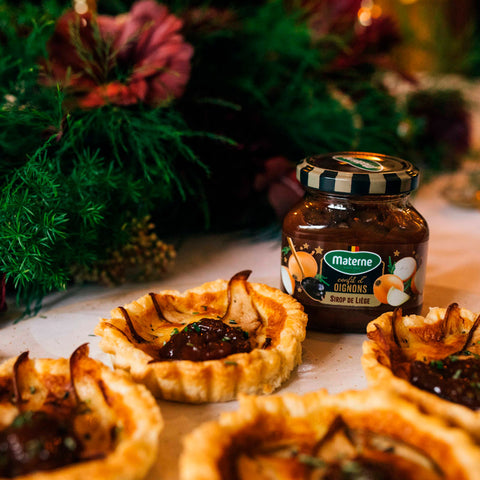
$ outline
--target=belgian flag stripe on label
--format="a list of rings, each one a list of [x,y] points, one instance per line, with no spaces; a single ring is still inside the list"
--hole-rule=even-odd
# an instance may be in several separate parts
[[[360,251],[360,250],[359,246],[351,246],[350,249],[351,252],[356,252]]]

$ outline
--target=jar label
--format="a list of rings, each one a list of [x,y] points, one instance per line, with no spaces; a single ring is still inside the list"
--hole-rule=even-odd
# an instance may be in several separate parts
[[[284,290],[305,305],[334,305],[348,308],[377,307],[383,305],[409,307],[421,305],[423,298],[427,249],[427,243],[417,244],[387,245],[374,244],[362,245],[331,245],[309,240],[299,240],[296,245],[293,240],[285,237],[283,241],[281,276]]]
[[[370,159],[362,157],[351,156],[341,155],[336,155],[332,158],[339,162],[346,163],[356,168],[370,172],[379,172],[383,170],[382,164],[374,159]]]

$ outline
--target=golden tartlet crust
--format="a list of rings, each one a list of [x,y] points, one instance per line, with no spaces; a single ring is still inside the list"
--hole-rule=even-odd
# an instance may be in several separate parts
[[[361,361],[369,386],[381,386],[413,402],[426,412],[443,418],[448,422],[466,429],[480,441],[480,412],[452,402],[412,385],[409,380],[409,365],[416,360],[425,362],[443,359],[466,348],[473,354],[480,354],[480,332],[476,327],[480,318],[478,314],[453,304],[446,308],[432,307],[425,317],[417,315],[402,316],[401,310],[385,313],[367,325],[367,335],[369,339],[364,342]],[[396,327],[392,328],[393,323]]]
[[[246,282],[250,271],[244,271],[234,276],[230,281],[220,280],[209,282],[181,293],[174,290],[148,294],[129,304],[112,310],[110,319],[101,319],[94,332],[102,337],[100,345],[104,351],[113,355],[114,366],[129,372],[135,380],[146,385],[156,397],[168,400],[195,403],[228,401],[236,398],[238,393],[255,394],[268,394],[280,386],[290,375],[293,369],[301,362],[302,342],[305,337],[307,318],[302,306],[293,298],[279,290],[263,284]],[[203,318],[224,319],[224,323],[230,323],[240,327],[249,334],[254,347],[249,353],[236,353],[220,359],[200,361],[180,360],[159,360],[149,353],[149,346],[160,346],[170,339],[172,333]],[[138,336],[148,340],[146,347],[127,324],[132,325]]]
[[[164,423],[159,408],[153,396],[143,385],[138,385],[123,372],[114,372],[104,364],[88,357],[88,345],[83,345],[75,351],[70,359],[28,359],[28,353],[6,361],[0,365],[0,430],[9,426],[16,416],[25,412],[42,412],[57,417],[68,418],[76,435],[84,446],[86,456],[82,461],[50,470],[38,471],[14,477],[19,480],[136,480],[144,477],[154,463],[159,443],[159,435]]]
[[[423,414],[412,404],[382,389],[369,389],[362,391],[349,391],[330,396],[326,391],[311,392],[302,396],[292,394],[276,395],[267,397],[241,396],[239,410],[222,414],[218,420],[203,424],[185,437],[179,463],[181,480],[224,480],[232,478],[255,480],[271,478],[281,479],[324,478],[314,474],[316,468],[325,468],[324,462],[334,462],[348,453],[349,447],[332,440],[332,427],[341,423],[350,432],[358,432],[379,448],[372,458],[391,466],[395,462],[396,468],[405,473],[404,479],[432,479],[471,480],[480,478],[478,467],[480,459],[479,449],[468,435],[460,429],[447,426],[441,419]],[[302,453],[317,450],[317,458]],[[332,442],[333,449],[327,446],[327,442]],[[299,460],[292,462],[292,455]],[[309,467],[301,466],[305,462]],[[368,455],[364,449],[362,454]]]

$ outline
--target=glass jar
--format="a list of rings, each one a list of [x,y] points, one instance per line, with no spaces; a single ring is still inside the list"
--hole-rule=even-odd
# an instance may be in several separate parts
[[[302,303],[309,318],[308,328],[329,332],[365,332],[366,324],[385,312],[401,306],[404,315],[420,313],[422,308],[429,233],[427,222],[409,202],[410,193],[418,186],[419,172],[411,163],[395,157],[365,152],[340,152],[305,158],[297,167],[297,177],[306,190],[305,198],[287,214],[283,223],[281,281],[283,290],[292,295]]]

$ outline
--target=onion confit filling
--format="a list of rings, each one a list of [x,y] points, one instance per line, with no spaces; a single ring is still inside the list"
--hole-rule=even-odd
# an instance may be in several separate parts
[[[16,417],[8,427],[0,432],[0,477],[12,478],[37,471],[50,470],[78,462],[81,458],[82,447],[73,430],[72,426],[42,411],[35,412],[27,411]]]
[[[159,359],[200,361],[220,359],[236,353],[247,353],[251,351],[252,347],[249,340],[249,333],[238,327],[231,327],[220,320],[204,318],[197,322],[194,322],[186,326],[180,331],[174,331],[169,340],[161,347],[157,353]]]
[[[416,447],[396,438],[366,429],[351,428],[339,415],[329,426],[326,432],[319,438],[306,436],[302,443],[292,442],[290,431],[284,437],[281,430],[268,432],[269,439],[262,443],[255,433],[235,438],[218,464],[222,480],[248,480],[260,472],[261,478],[280,478],[300,480],[416,480],[422,479],[439,480],[445,477],[442,470],[431,457]]]
[[[89,376],[97,382],[101,382],[90,369],[88,353],[88,344],[82,344],[72,354],[69,359],[70,377],[54,374],[44,379],[44,385],[47,390],[45,399],[40,407],[34,410],[28,405],[32,396],[45,394],[32,385],[26,389],[21,386],[25,374],[24,368],[30,362],[28,352],[24,352],[18,356],[14,364],[12,378],[3,387],[3,393],[8,395],[9,401],[18,408],[18,412],[12,423],[0,430],[0,478],[14,478],[39,471],[49,471],[80,462],[102,458],[113,448],[117,439],[117,428],[114,424],[106,434],[101,444],[91,442],[93,434],[89,431],[80,433],[74,421],[80,416],[89,414],[91,410],[87,401],[82,400],[77,391],[77,381],[84,375]],[[100,394],[105,394],[99,383]],[[55,387],[53,392],[49,387]]]
[[[416,360],[409,363],[407,368],[401,366],[407,362],[402,350],[409,347],[409,340],[405,333],[401,308],[394,309],[391,319],[392,336],[396,347],[391,355],[392,364],[396,362],[403,374],[401,377],[406,379],[414,386],[448,401],[476,410],[480,409],[480,356],[477,352],[479,348],[478,332],[480,327],[480,316],[479,314],[468,329],[468,323],[462,317],[461,310],[457,303],[452,303],[447,308],[444,315],[435,326],[435,331],[429,331],[423,339],[424,342],[444,342],[446,338],[450,337],[449,348],[455,349],[452,354],[440,359],[430,359]],[[376,341],[385,342],[378,329]]]
[[[480,409],[480,356],[467,351],[457,355],[451,355],[441,360],[433,360],[429,362],[416,361],[411,364],[410,381],[414,386],[434,394],[439,397],[455,403],[463,405],[473,410]]]

